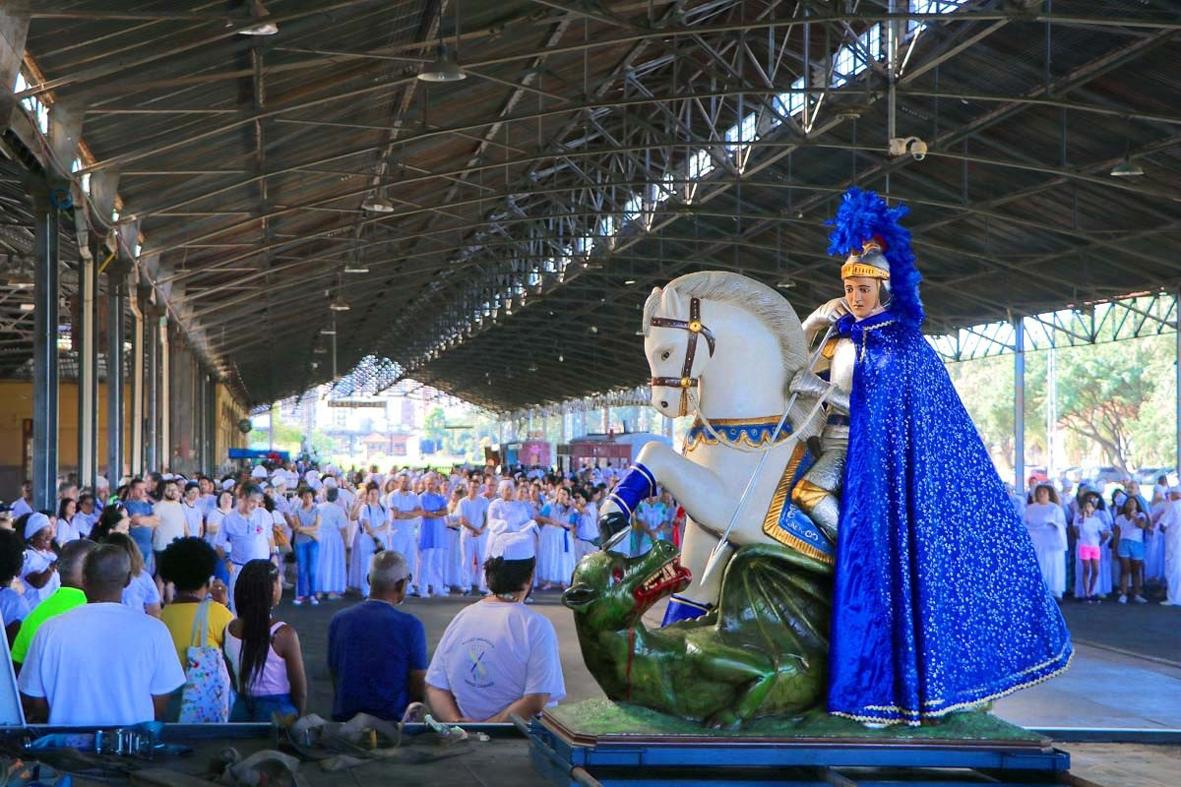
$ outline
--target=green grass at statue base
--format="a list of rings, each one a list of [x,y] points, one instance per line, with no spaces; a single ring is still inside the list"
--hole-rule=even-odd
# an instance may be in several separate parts
[[[643,707],[601,699],[593,699],[547,709],[546,714],[575,735],[593,737],[705,736],[730,739],[754,738],[839,739],[860,739],[868,742],[976,741],[1019,742],[1023,743],[1043,741],[1042,737],[984,712],[966,712],[949,714],[937,724],[914,727],[899,725],[878,729],[870,729],[858,723],[814,710],[796,717],[766,718],[753,720],[737,730],[717,730]]]

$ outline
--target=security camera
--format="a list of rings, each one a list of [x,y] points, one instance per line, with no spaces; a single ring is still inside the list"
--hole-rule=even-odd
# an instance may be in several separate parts
[[[922,161],[926,156],[928,149],[927,143],[918,137],[913,136],[904,138],[890,138],[888,150],[890,156],[895,157],[909,155],[917,161]]]

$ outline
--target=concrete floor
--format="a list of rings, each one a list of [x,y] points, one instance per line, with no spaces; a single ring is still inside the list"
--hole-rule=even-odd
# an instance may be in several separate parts
[[[1067,603],[1066,614],[1078,641],[1072,669],[1055,679],[998,701],[993,711],[1002,718],[1026,727],[1100,727],[1181,729],[1181,610],[1153,606],[1136,608],[1107,605],[1092,607]],[[1090,744],[1064,746],[1074,757],[1073,773],[1098,784],[1140,786],[1174,784],[1181,769],[1181,747]],[[286,599],[279,615],[298,629],[304,649],[310,684],[309,710],[328,717],[331,709],[331,686],[325,663],[327,625],[333,613],[354,601],[326,602],[318,607],[294,607]],[[584,666],[570,613],[560,604],[556,593],[537,593],[532,607],[552,621],[558,633],[568,702],[604,696]],[[402,609],[421,618],[426,628],[429,649],[433,650],[451,617],[474,598],[454,596],[441,599],[408,599]],[[1137,642],[1151,642],[1151,656],[1136,655]],[[650,612],[651,625],[658,625],[660,609]]]

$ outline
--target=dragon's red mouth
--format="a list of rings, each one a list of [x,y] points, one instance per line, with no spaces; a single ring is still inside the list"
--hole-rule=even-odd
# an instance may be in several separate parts
[[[685,589],[690,584],[692,577],[691,572],[677,561],[675,557],[664,564],[632,592],[638,608],[645,609],[669,593],[677,592]]]

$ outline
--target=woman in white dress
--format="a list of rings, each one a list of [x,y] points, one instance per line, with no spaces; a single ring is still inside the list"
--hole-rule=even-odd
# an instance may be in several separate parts
[[[54,533],[52,523],[44,513],[34,512],[24,516],[23,536],[26,545],[19,577],[25,587],[24,597],[30,611],[60,587],[60,578],[57,572],[57,557],[52,547]]]
[[[460,542],[461,530],[459,504],[465,494],[463,485],[454,487],[450,494],[448,505],[448,515],[446,519],[446,547],[444,556],[443,577],[444,584],[450,589],[463,593],[470,592],[470,588],[467,584],[465,574],[462,570],[462,551]]]
[[[359,498],[351,513],[351,518],[358,524],[352,547],[348,577],[348,586],[359,590],[362,596],[368,596],[369,590],[368,574],[370,558],[376,552],[389,548],[389,522],[387,509],[380,501],[380,491],[376,483],[367,484],[365,498]]]
[[[1025,507],[1024,520],[1035,549],[1040,570],[1048,588],[1053,596],[1060,601],[1065,590],[1067,536],[1065,517],[1055,490],[1048,484],[1040,484],[1035,488],[1034,502]]]
[[[541,527],[537,566],[537,572],[541,583],[540,590],[549,590],[556,586],[564,590],[573,574],[575,553],[573,529],[577,514],[571,506],[568,490],[558,488],[554,502],[545,504],[536,518]]]
[[[350,524],[348,517],[338,503],[339,489],[334,488],[326,490],[326,501],[319,504],[321,519],[319,559],[319,588],[322,598],[337,601],[347,588],[346,538]]]

